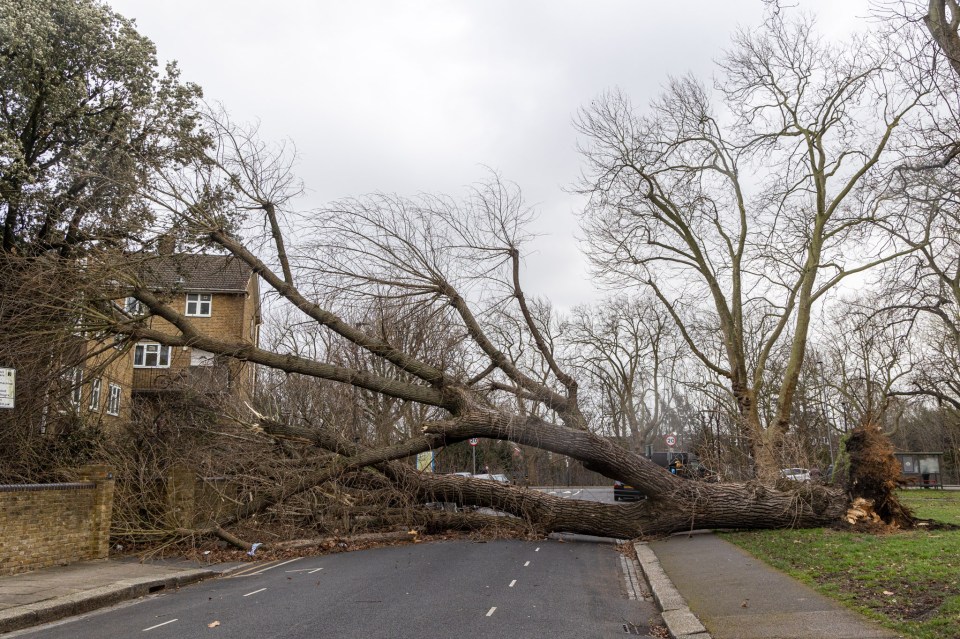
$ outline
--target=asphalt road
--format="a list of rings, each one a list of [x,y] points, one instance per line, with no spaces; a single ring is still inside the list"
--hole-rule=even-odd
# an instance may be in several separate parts
[[[233,576],[142,599],[137,603],[82,617],[21,636],[80,639],[143,637],[147,639],[209,637],[219,635],[232,638],[351,638],[534,637],[624,637],[624,623],[645,626],[658,619],[652,604],[627,598],[619,555],[614,545],[592,541],[562,541],[553,539],[534,542],[505,540],[482,543],[462,541],[401,546],[259,564]]]
[[[413,639],[456,637],[483,638],[561,638],[625,637],[625,623],[639,628],[642,636],[650,623],[660,623],[655,607],[644,600],[629,599],[620,552],[610,540],[567,536],[534,542],[503,540],[484,542],[457,541],[389,547],[355,552],[256,564],[228,577],[203,583],[31,631],[18,636],[72,639],[228,637],[232,639],[276,638]],[[573,489],[564,497],[587,498]]]

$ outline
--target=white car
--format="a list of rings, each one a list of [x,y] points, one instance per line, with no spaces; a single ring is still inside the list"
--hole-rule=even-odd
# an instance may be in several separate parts
[[[500,483],[509,484],[510,482],[509,478],[503,474],[491,474],[486,473],[480,474],[473,475],[473,478],[478,479],[495,481]]]
[[[781,470],[781,476],[786,479],[799,482],[806,482],[811,480],[811,476],[809,470],[804,468],[787,468]]]

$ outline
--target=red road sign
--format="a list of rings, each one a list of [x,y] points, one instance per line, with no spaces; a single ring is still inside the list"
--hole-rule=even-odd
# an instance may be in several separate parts
[[[479,442],[479,439],[477,438],[470,438],[469,440],[469,444],[472,446],[477,446]]]
[[[677,441],[676,437],[673,435],[670,435],[666,436],[666,444],[671,447],[676,445]]]

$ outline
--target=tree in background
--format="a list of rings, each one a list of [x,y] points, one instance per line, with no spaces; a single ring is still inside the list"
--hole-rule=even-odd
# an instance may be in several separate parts
[[[570,352],[570,360],[583,379],[588,393],[592,396],[597,432],[612,435],[635,451],[641,451],[661,434],[665,415],[671,408],[671,398],[674,394],[678,358],[675,328],[671,319],[651,299],[622,297],[605,300],[595,307],[579,307],[574,310],[565,341]]]
[[[122,244],[136,237],[150,217],[150,208],[135,196],[151,170],[186,161],[204,139],[196,127],[196,106],[201,93],[197,85],[181,83],[175,64],[159,72],[153,43],[136,32],[133,23],[95,0],[24,0],[0,5],[0,86],[4,87],[0,115],[0,215],[3,221],[2,250],[7,254],[34,255],[51,250],[68,257],[92,241]]]
[[[581,190],[592,198],[584,221],[590,255],[598,271],[608,279],[632,282],[651,291],[669,312],[697,360],[727,384],[738,405],[744,434],[749,438],[758,473],[767,480],[775,478],[782,464],[778,450],[789,426],[797,386],[805,357],[814,306],[847,277],[875,267],[904,251],[878,232],[876,222],[896,213],[874,195],[902,154],[900,132],[932,90],[921,78],[904,78],[897,67],[897,39],[857,38],[844,48],[824,44],[808,19],[790,22],[776,12],[761,30],[739,33],[722,62],[715,90],[725,98],[715,107],[711,92],[693,77],[671,79],[666,92],[644,113],[636,112],[627,97],[612,92],[582,111],[579,123],[587,166]],[[771,360],[783,361],[776,373]]]
[[[0,365],[18,369],[17,409],[1,414],[2,460],[7,476],[35,480],[43,469],[57,468],[56,455],[43,457],[53,444],[40,434],[46,419],[60,415],[76,388],[62,376],[82,363],[92,349],[77,347],[84,338],[84,304],[103,297],[109,281],[117,279],[102,251],[132,250],[152,221],[152,208],[137,194],[152,172],[181,165],[201,155],[206,136],[196,127],[200,88],[180,81],[175,64],[159,70],[152,42],[137,33],[132,22],[94,0],[21,0],[0,3],[0,221]],[[97,259],[84,259],[97,250]]]

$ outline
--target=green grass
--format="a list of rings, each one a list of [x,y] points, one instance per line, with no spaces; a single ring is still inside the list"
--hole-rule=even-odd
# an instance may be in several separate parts
[[[941,639],[947,637],[960,637],[960,530],[918,530],[874,535],[826,529],[732,532],[724,537],[766,562],[809,584],[822,593],[834,598],[908,637],[919,639]],[[903,491],[900,496],[920,517],[957,525],[960,521],[960,492],[938,491]]]
[[[917,517],[924,519],[931,519],[941,522],[960,525],[960,492],[956,491],[936,490],[909,490],[907,491],[900,491],[899,496],[902,501],[912,509]]]

